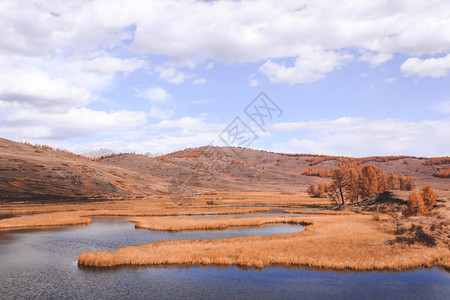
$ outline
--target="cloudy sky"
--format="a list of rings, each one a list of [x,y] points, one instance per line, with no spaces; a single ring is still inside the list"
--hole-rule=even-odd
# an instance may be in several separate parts
[[[166,152],[200,145],[233,143],[226,134],[239,116],[240,128],[251,129],[256,136],[249,147],[284,152],[334,154],[356,156],[402,154],[424,156],[450,155],[450,2],[427,0],[343,1],[274,1],[116,1],[112,0],[82,1],[31,1],[1,0],[0,8],[0,136],[17,141],[28,141],[82,152],[102,147],[118,152]],[[245,110],[262,91],[268,96],[279,110],[271,112],[260,105],[260,114],[274,112],[261,128]]]

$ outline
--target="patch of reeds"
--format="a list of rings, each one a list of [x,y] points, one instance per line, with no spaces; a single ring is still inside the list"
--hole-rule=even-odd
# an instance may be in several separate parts
[[[302,217],[309,222],[313,222],[303,232],[278,236],[238,238],[217,240],[177,241],[165,242],[132,247],[119,248],[113,254],[105,251],[94,253],[88,252],[79,256],[78,263],[84,266],[107,267],[126,265],[200,264],[242,265],[252,267],[261,267],[275,265],[293,265],[332,269],[375,270],[401,270],[420,267],[429,267],[437,265],[445,267],[450,265],[450,256],[447,248],[437,247],[428,247],[416,244],[412,245],[396,244],[390,245],[386,242],[396,237],[394,234],[381,231],[378,222],[368,215],[348,215],[344,216],[316,216]]]
[[[83,225],[88,224],[92,221],[89,217],[82,216],[78,213],[70,212],[57,212],[53,213],[49,213],[16,217],[5,219],[0,220],[0,230],[7,230],[20,229],[40,227],[47,227],[54,226],[52,227],[75,225]]]
[[[108,209],[71,211],[61,212],[46,213],[31,215],[16,217],[0,220],[0,230],[7,230],[22,229],[40,227],[52,227],[78,225],[88,224],[92,221],[90,217],[99,216],[135,217],[136,216],[175,216],[188,215],[243,214],[262,212],[266,212],[270,209],[264,208],[247,208],[225,209],[206,209],[202,208],[182,209],[148,209],[146,210],[139,207],[135,209],[124,209],[120,210]]]
[[[143,217],[130,219],[130,222],[135,223],[135,227],[153,230],[170,231],[195,230],[224,230],[233,227],[257,227],[272,224],[299,224],[306,225],[305,221],[299,217],[266,217],[226,217],[210,219],[196,218],[161,218]]]

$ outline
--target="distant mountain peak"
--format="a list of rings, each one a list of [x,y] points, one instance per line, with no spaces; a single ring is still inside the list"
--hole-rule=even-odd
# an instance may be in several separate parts
[[[97,158],[103,156],[114,154],[115,153],[111,150],[103,148],[99,148],[91,151],[81,153],[81,155],[82,155],[89,158]]]

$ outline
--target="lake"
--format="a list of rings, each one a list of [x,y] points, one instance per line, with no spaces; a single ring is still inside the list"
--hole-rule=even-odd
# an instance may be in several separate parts
[[[246,236],[282,234],[298,232],[305,228],[298,225],[273,225],[254,228],[235,228],[217,231],[194,231],[168,232],[137,229],[125,218],[97,217],[90,225],[47,230],[27,230],[0,232],[0,299],[38,299],[42,298],[93,299],[156,298],[160,299],[187,298],[213,298],[217,299],[272,298],[339,298],[343,299],[360,298],[396,298],[446,299],[450,292],[450,279],[449,274],[436,269],[394,273],[344,273],[270,267],[261,270],[211,266],[207,267],[194,266],[125,268],[111,269],[80,268],[77,264],[78,255],[86,251],[113,250],[119,247],[172,240],[195,239],[214,239]]]

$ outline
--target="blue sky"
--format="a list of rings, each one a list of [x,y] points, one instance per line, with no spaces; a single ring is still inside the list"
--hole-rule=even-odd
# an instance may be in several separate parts
[[[0,6],[0,102],[0,136],[10,139],[50,145],[79,152],[105,147],[116,152],[158,153],[211,144],[225,145],[218,135],[238,116],[259,136],[249,147],[273,151],[357,156],[401,154],[423,156],[450,155],[450,5],[445,1],[343,1],[337,7],[334,1],[131,1],[101,1],[70,2],[62,1],[1,1]],[[284,112],[268,120],[263,132],[244,112],[244,108],[263,91]]]

